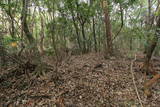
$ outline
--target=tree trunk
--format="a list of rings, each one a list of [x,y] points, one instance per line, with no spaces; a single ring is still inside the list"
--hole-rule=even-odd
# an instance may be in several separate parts
[[[41,55],[44,55],[44,23],[43,16],[41,16],[41,27],[40,40],[40,51]]]
[[[7,15],[10,17],[11,26],[10,31],[10,35],[11,33],[12,38],[15,38],[15,31],[14,22],[14,18],[12,14],[11,1],[12,0],[8,0],[8,7],[9,5],[8,10],[6,10]]]
[[[149,68],[150,64],[150,62],[153,52],[154,51],[158,41],[158,38],[160,34],[160,29],[159,31],[160,25],[160,18],[158,15],[157,22],[157,26],[156,24],[157,28],[156,33],[154,37],[151,41],[148,47],[147,48],[146,52],[146,56],[143,68],[141,69],[144,71],[148,74],[150,74],[151,73]]]
[[[40,53],[38,50],[37,44],[32,34],[29,30],[28,23],[27,24],[27,19],[28,5],[30,1],[28,0],[23,0],[22,14],[21,19],[22,17],[21,21],[22,19],[22,30],[24,31],[25,35],[27,38],[31,47],[30,52],[33,52],[30,57],[29,61],[31,61],[31,63],[37,66],[35,69],[35,73],[38,77],[39,76],[41,75],[45,73],[43,71],[43,67],[44,65],[42,63]]]
[[[158,37],[160,36],[160,29],[159,31],[160,27],[160,16],[158,16],[157,19],[157,26],[156,33],[150,44],[150,45],[147,49],[146,57],[145,60],[144,64],[143,69],[147,74],[151,74],[150,73],[154,74],[153,78],[144,84],[144,92],[149,98],[151,95],[151,93],[149,89],[152,85],[158,81],[159,78],[160,80],[160,74],[158,74],[155,72],[151,72],[151,70],[149,69],[151,57],[153,53],[153,51],[154,51],[158,41]]]
[[[96,36],[95,23],[95,17],[93,15],[92,21],[92,25],[93,33],[94,45],[95,52],[97,52],[97,43]],[[92,6],[94,1],[92,0],[90,0],[90,5]]]
[[[83,53],[86,53],[87,52],[86,39],[84,27],[84,23],[82,24],[81,25],[82,32],[83,42]]]
[[[3,32],[0,32],[0,68],[6,65],[6,56],[5,58],[6,53],[3,42]]]
[[[30,44],[33,46],[35,45],[35,41],[34,36],[33,38],[31,31],[30,33],[29,28],[27,22],[27,18],[28,6],[29,0],[23,0],[23,5],[22,14],[22,18],[21,16],[22,20],[21,18],[22,22],[22,27],[25,34]]]
[[[148,0],[148,18],[147,22],[150,26],[152,21],[151,20],[151,7],[152,3],[151,5],[151,0]]]
[[[146,29],[149,30],[150,30],[152,25],[151,16],[151,7],[152,3],[151,5],[151,0],[148,0],[148,15],[146,21]],[[150,35],[149,34],[145,35],[147,36],[147,45],[145,45],[145,48],[144,53],[147,53],[148,46],[150,38]]]
[[[144,70],[149,73],[150,69],[149,71],[149,65],[151,58],[151,57],[153,53],[153,51],[154,51],[158,41],[158,38],[160,34],[160,29],[159,31],[160,25],[160,17],[158,17],[157,24],[157,28],[156,33],[149,46],[148,46],[145,60],[144,65]]]
[[[97,43],[96,36],[95,25],[95,21],[94,16],[92,20],[93,24],[93,31],[94,43],[95,52],[97,52]]]
[[[72,16],[73,23],[76,31],[76,33],[78,45],[81,51],[82,48],[81,45],[79,32],[78,25],[77,26],[76,22],[73,11],[74,10],[70,9]]]
[[[105,25],[106,29],[105,27],[106,31],[106,35],[107,43],[106,49],[107,48],[106,52],[108,53],[106,53],[108,57],[109,54],[109,56],[113,54],[113,49],[112,36],[112,32],[110,19],[109,12],[109,6],[108,1],[104,2],[103,0],[104,4],[103,2],[104,5],[103,9],[104,7],[104,13],[105,17],[104,22],[105,20]]]
[[[133,45],[132,47],[133,43],[133,39],[134,38],[130,37],[130,49],[132,52],[133,49]]]

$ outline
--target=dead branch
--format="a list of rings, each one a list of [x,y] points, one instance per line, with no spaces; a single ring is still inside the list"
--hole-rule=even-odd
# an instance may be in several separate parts
[[[140,96],[138,92],[138,88],[137,88],[134,75],[133,70],[133,64],[136,60],[136,54],[135,57],[131,62],[130,69],[131,75],[132,73],[132,78],[135,89],[139,102],[141,107],[143,107],[143,106]]]

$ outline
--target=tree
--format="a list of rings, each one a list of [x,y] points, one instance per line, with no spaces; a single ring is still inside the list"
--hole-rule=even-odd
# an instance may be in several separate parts
[[[106,56],[110,55],[109,56],[113,54],[113,50],[112,35],[112,31],[110,19],[109,10],[109,2],[107,0],[105,1],[103,0],[102,3],[103,8],[104,12],[104,16],[105,18],[104,19],[105,23],[106,37],[107,41],[106,48],[106,54],[105,52],[106,55],[104,56],[108,55]]]
[[[5,54],[6,56],[6,51],[4,45],[3,41],[4,43],[3,36],[4,34],[3,33],[5,32],[1,31],[0,32],[0,70],[1,68],[1,67],[6,66],[6,58]]]
[[[31,47],[30,52],[33,52],[31,56],[31,59],[29,59],[29,62],[32,58],[32,63],[37,66],[35,70],[35,72],[39,77],[39,75],[44,73],[43,70],[43,65],[42,63],[40,54],[38,49],[37,44],[35,40],[35,39],[32,34],[29,30],[28,24],[27,22],[28,8],[30,1],[28,0],[23,0],[22,3],[23,4],[22,7],[21,21],[22,27],[23,32],[24,30],[25,35],[29,42],[29,44]]]
[[[93,32],[94,44],[94,49],[96,53],[97,51],[97,42],[96,35],[95,22],[95,16],[93,16],[92,21],[92,26]],[[93,6],[94,2],[93,0],[90,0],[90,5]]]
[[[141,69],[144,71],[148,74],[152,74],[154,75],[152,79],[145,83],[144,86],[145,90],[144,90],[146,95],[150,97],[151,95],[150,90],[149,92],[149,87],[159,79],[160,79],[160,74],[158,74],[150,69],[150,61],[153,53],[156,47],[158,40],[159,35],[160,37],[160,14],[159,16],[160,9],[158,9],[157,13],[158,11],[158,13],[156,25],[156,29],[155,33],[156,31],[155,35],[151,41],[147,49],[146,56],[143,68]]]
[[[29,30],[28,24],[27,21],[28,10],[28,6],[30,2],[29,0],[23,0],[22,13],[21,18],[22,26],[23,32],[24,30],[25,35],[27,38],[31,46],[36,47],[35,43],[36,43],[34,38],[32,34]]]

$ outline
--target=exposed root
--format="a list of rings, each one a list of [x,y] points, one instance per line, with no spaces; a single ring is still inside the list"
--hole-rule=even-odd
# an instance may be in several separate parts
[[[155,74],[157,75],[154,75],[152,79],[151,79],[147,82],[144,84],[144,92],[147,97],[151,97],[152,95],[152,94],[149,88],[158,81],[159,78],[160,80],[160,74]]]

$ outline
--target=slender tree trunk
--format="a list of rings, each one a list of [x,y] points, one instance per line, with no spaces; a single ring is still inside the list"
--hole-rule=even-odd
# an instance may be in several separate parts
[[[52,31],[51,35],[52,34],[51,38],[52,36],[52,45],[54,49],[55,54],[57,62],[59,62],[58,51],[56,42],[55,37],[55,31]]]
[[[121,20],[121,24],[120,28],[116,34],[115,35],[113,39],[111,40],[113,41],[118,37],[124,25],[124,21],[123,20],[124,14],[121,2],[119,5],[120,7]]]
[[[78,45],[80,50],[82,49],[80,39],[79,30],[77,25],[76,22],[73,12],[73,10],[70,10],[72,14],[72,18],[75,30],[76,30],[76,33]]]
[[[27,21],[28,5],[30,1],[28,0],[23,0],[22,14],[21,19],[22,17],[21,21],[22,19],[22,29],[25,34],[25,35],[27,38],[30,44],[31,48],[30,50],[33,52],[30,57],[29,63],[30,62],[35,65],[37,65],[37,67],[35,69],[35,74],[38,76],[42,75],[43,73],[44,75],[43,67],[44,69],[42,62],[39,50],[38,49],[37,44],[32,34],[29,30],[28,24]]]
[[[148,0],[148,18],[147,22],[150,26],[151,24],[151,4],[152,6],[151,1],[152,0]]]
[[[130,41],[130,49],[132,52],[133,49],[133,45],[132,47],[133,42],[133,38],[131,36]]]
[[[148,74],[152,74],[154,75],[153,78],[148,81],[144,84],[144,93],[148,96],[146,97],[151,97],[151,93],[149,88],[160,79],[160,74],[156,73],[156,72],[151,70],[149,66],[150,66],[150,61],[153,53],[156,47],[158,40],[158,39],[160,36],[160,16],[157,16],[156,20],[157,18],[156,26],[157,28],[156,29],[154,38],[152,39],[149,45],[146,50],[146,56],[144,64],[142,70],[146,72]],[[159,3],[158,1],[157,12],[158,14],[160,10],[159,6]],[[149,0],[148,0],[148,1],[152,2]]]
[[[69,6],[68,8],[70,9],[73,23],[74,27],[76,31],[76,37],[78,44],[80,50],[82,50],[81,42],[80,37],[78,25],[76,23],[75,15],[72,7]],[[70,5],[72,5],[71,2]]]
[[[49,26],[50,28],[49,27],[50,31],[51,37],[52,46],[54,50],[54,53],[56,57],[56,61],[58,64],[59,60],[58,50],[57,47],[58,49],[56,42],[56,37],[55,32],[56,34],[55,27],[56,27],[55,24],[53,24]],[[55,16],[54,18],[55,14],[55,12],[53,11],[54,12],[49,12],[49,17],[51,17],[51,21],[54,22],[55,18],[54,20]],[[48,17],[48,19],[49,19],[49,18]],[[57,37],[57,39],[58,39],[58,38]]]
[[[149,45],[146,50],[146,56],[143,68],[141,69],[144,71],[148,74],[151,72],[149,72],[150,70],[149,71],[150,62],[151,58],[154,50],[155,50],[158,40],[158,38],[160,35],[160,29],[159,31],[160,25],[160,18],[158,15],[157,22],[157,26],[156,24],[157,28],[156,33],[154,37],[151,41]]]
[[[95,19],[94,16],[92,20],[93,26],[93,31],[94,43],[95,52],[97,52],[97,43],[96,36],[95,23]]]
[[[154,72],[150,72],[152,71],[150,68],[150,62],[153,52],[154,51],[158,41],[158,38],[156,34],[153,39],[151,41],[148,47],[147,48],[146,52],[146,56],[144,64],[142,69],[145,73],[146,71],[146,74],[152,74],[153,73],[154,75]],[[159,30],[158,32],[160,33]],[[157,32],[157,31],[156,30],[156,32]]]
[[[8,0],[8,7],[9,5],[7,13],[10,18],[11,26],[10,33],[13,39],[14,37],[15,39],[15,31],[14,22],[14,18],[12,14],[11,5],[11,0]]]
[[[79,21],[81,28],[82,35],[83,41],[82,39],[83,45],[83,53],[86,53],[88,51],[87,48],[87,42],[86,44],[87,41],[85,33],[85,29],[86,17],[85,19],[81,13],[77,13],[77,17]],[[77,9],[79,9],[79,5],[77,0],[76,3]]]
[[[3,32],[0,32],[0,68],[6,65],[6,56],[5,58],[6,53],[3,42]]]
[[[94,47],[96,53],[97,51],[97,43],[96,36],[95,23],[95,17],[93,16],[92,21],[92,25],[93,33],[94,43]],[[90,0],[90,5],[92,6],[94,1],[92,0]]]
[[[84,24],[85,23],[81,24],[82,33],[83,41],[83,52],[86,53],[87,51],[86,41],[86,37],[84,28]]]
[[[106,53],[108,57],[109,54],[109,56],[113,54],[113,49],[112,36],[112,31],[110,18],[109,11],[109,5],[107,0],[106,2],[102,1],[105,3],[103,8],[104,8],[105,21],[105,25],[106,29],[105,27],[106,31],[106,35],[107,43],[106,49],[107,48],[106,52],[108,53]]]
[[[44,55],[44,21],[42,15],[41,17],[41,28],[40,41],[40,51],[41,55]]]
[[[29,42],[33,47],[35,44],[35,40],[32,34],[29,30],[28,24],[27,21],[27,15],[28,9],[28,5],[30,1],[28,0],[23,0],[23,5],[22,14],[22,18],[21,16],[22,20],[21,18],[22,22],[22,27],[24,32],[26,36],[29,41]]]
[[[159,31],[160,27],[160,16],[158,16],[157,21],[157,26],[156,33],[149,46],[147,49],[146,57],[145,60],[144,65],[142,69],[144,71],[148,74],[153,74],[154,75],[153,78],[144,84],[144,92],[149,98],[151,95],[151,93],[149,89],[152,85],[158,81],[159,78],[160,80],[160,74],[158,74],[154,71],[151,70],[149,66],[150,66],[150,62],[153,52],[154,51],[158,41],[158,37],[160,37],[160,29]]]
[[[148,14],[146,22],[146,29],[149,30],[150,30],[152,25],[151,16],[151,7],[152,3],[151,5],[151,0],[148,0]],[[150,39],[150,34],[145,35],[147,36],[147,45],[145,45],[145,48],[144,53],[146,53],[148,48],[148,46]]]
[[[101,49],[101,28],[99,26],[98,31],[98,50],[100,53]]]

